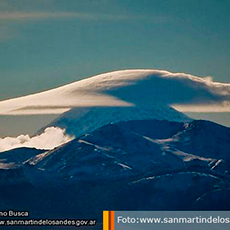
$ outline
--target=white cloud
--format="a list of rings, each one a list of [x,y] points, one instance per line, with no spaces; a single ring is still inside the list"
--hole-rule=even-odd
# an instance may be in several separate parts
[[[230,112],[230,83],[221,83],[212,81],[211,78],[203,78],[182,73],[172,73],[167,71],[157,70],[124,70],[122,71],[116,71],[103,74],[69,84],[58,88],[43,92],[13,99],[0,102],[0,115],[46,114],[51,114],[53,113],[60,114],[72,108],[81,107],[96,107],[101,106],[106,107],[137,106],[148,107],[153,107],[157,104],[169,106],[172,106],[182,112],[217,112]]]
[[[47,127],[43,133],[37,136],[31,137],[28,135],[20,135],[17,137],[10,137],[0,138],[0,152],[6,151],[12,149],[22,147],[27,147],[41,149],[52,149],[60,145],[68,142],[72,140],[74,137],[68,136],[70,135],[65,134],[65,130],[62,129],[57,127]]]

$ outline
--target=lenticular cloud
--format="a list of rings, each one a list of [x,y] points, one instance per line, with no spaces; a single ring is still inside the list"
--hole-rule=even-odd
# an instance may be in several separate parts
[[[72,140],[74,138],[70,136],[65,134],[65,130],[57,127],[47,127],[43,133],[37,136],[31,137],[28,135],[20,135],[17,137],[12,137],[0,138],[0,152],[1,152],[16,148],[25,147],[40,149],[45,149],[49,150],[54,148],[60,145],[68,142]]]
[[[159,104],[173,107],[182,112],[230,112],[230,83],[224,83],[214,82],[211,77],[207,77],[203,78],[183,73],[173,73],[161,70],[121,70],[102,74],[79,81],[57,88],[39,93],[26,96],[3,101],[0,102],[0,115],[44,114],[60,114],[73,108],[86,107],[119,107],[138,106],[147,107]]]

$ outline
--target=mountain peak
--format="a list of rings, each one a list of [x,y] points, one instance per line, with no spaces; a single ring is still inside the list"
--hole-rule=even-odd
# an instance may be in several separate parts
[[[144,120],[153,119],[173,121],[184,122],[193,120],[183,114],[168,106],[154,106],[150,108],[146,107],[136,106],[134,107],[102,107],[80,108],[76,108],[69,111],[63,114],[55,120],[45,127],[38,131],[39,134],[45,130],[45,128],[50,126],[59,127],[66,130],[66,134],[74,135],[77,137],[84,134],[84,133],[88,133],[107,124],[113,123],[121,121],[134,120]]]

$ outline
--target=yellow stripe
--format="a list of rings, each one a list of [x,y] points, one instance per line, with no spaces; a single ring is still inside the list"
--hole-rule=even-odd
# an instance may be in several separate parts
[[[103,211],[103,230],[109,230],[109,211]]]

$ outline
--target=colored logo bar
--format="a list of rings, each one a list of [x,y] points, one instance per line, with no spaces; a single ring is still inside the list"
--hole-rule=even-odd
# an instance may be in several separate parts
[[[113,230],[115,229],[114,225],[115,227],[115,218],[114,211],[103,211],[103,230]]]

